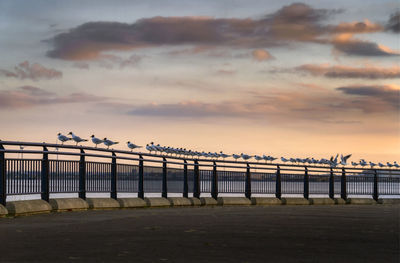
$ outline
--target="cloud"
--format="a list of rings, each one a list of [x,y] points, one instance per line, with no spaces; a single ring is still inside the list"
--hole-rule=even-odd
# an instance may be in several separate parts
[[[90,65],[88,63],[79,61],[78,62],[74,62],[72,65],[73,67],[81,69],[86,69],[87,71],[90,67]]]
[[[33,80],[48,79],[57,79],[62,77],[62,72],[59,71],[54,69],[48,68],[45,67],[38,63],[30,64],[30,62],[26,61],[23,62],[14,67],[14,70],[8,70],[0,69],[0,75],[21,79],[29,79]]]
[[[387,47],[382,45],[377,44],[373,42],[361,40],[354,38],[352,34],[348,33],[344,33],[346,34],[341,34],[335,37],[331,42],[336,50],[340,52],[348,55],[367,56],[398,56],[399,54],[398,52],[394,51]]]
[[[274,59],[274,58],[268,51],[261,49],[257,49],[252,52],[252,55],[253,59],[260,62],[263,61]]]
[[[236,100],[227,100],[218,102],[210,103],[195,100],[164,104],[153,103],[136,106],[130,106],[131,109],[125,111],[130,115],[150,117],[187,118],[232,118],[237,119],[260,120],[272,123],[302,122],[306,120],[317,122],[324,122],[353,121],[368,118],[369,114],[383,114],[386,116],[391,116],[391,114],[399,114],[399,89],[393,86],[362,86],[340,87],[335,90],[325,89],[317,89],[313,86],[307,85],[303,85],[302,89],[294,90],[269,90],[268,93],[259,91],[255,92],[249,92],[247,97]]]
[[[296,67],[295,70],[309,73],[315,76],[324,76],[330,78],[354,78],[377,79],[381,79],[400,78],[400,66],[395,66],[387,68],[371,67],[359,67],[359,68],[347,66],[332,66],[324,64],[306,64]]]
[[[374,100],[375,104],[371,103],[371,104],[366,105],[366,111],[372,110],[367,107],[375,108],[377,100],[381,100],[381,102],[385,103],[387,107],[392,107],[393,109],[400,110],[400,89],[389,85],[374,85],[376,86],[370,85],[352,85],[354,86],[340,87],[336,89],[340,91],[347,95],[362,97],[366,97],[366,98]]]
[[[106,98],[88,94],[84,93],[74,93],[64,96],[60,96],[55,93],[47,91],[37,87],[31,86],[24,86],[11,90],[6,90],[0,91],[0,109],[10,109],[29,108],[38,106],[54,104],[73,103],[79,103],[96,102],[105,100]]]
[[[333,33],[350,33],[354,34],[367,33],[381,32],[384,28],[382,25],[375,23],[370,22],[372,21],[366,20],[363,22],[358,22],[358,21],[347,23],[341,23],[335,27],[333,29]]]
[[[141,19],[132,24],[113,22],[90,22],[71,29],[67,32],[56,35],[48,41],[53,45],[53,49],[47,52],[48,57],[70,60],[84,60],[97,59],[101,53],[112,50],[129,50],[147,47],[153,47],[167,45],[193,45],[205,48],[209,46],[224,46],[260,48],[273,45],[278,45],[286,41],[314,41],[327,30],[320,23],[338,10],[315,9],[305,4],[296,3],[283,7],[274,13],[259,19],[214,18],[210,17],[157,17]]]
[[[400,31],[400,11],[396,11],[398,12],[393,13],[390,17],[385,27],[387,29],[385,30],[391,31],[397,33],[399,33]]]

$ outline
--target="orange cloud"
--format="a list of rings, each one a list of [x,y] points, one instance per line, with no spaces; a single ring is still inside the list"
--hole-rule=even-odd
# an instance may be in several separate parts
[[[253,59],[260,62],[263,61],[274,59],[274,58],[268,51],[261,49],[257,49],[252,52]]]
[[[48,79],[54,79],[61,78],[62,76],[62,72],[54,69],[44,67],[43,65],[36,63],[30,64],[30,62],[29,61],[25,61],[21,63],[14,67],[14,70],[8,70],[0,69],[0,75],[3,75],[7,77],[11,77],[21,79],[29,79],[33,80]]]

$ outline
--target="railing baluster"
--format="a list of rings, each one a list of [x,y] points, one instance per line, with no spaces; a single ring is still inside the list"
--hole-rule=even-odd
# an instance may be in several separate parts
[[[86,166],[85,157],[85,153],[83,149],[80,150],[81,154],[79,164],[79,198],[86,200]]]
[[[213,162],[212,180],[211,190],[211,194],[212,198],[217,199],[218,197],[218,182],[217,167],[216,162]]]
[[[246,173],[245,191],[245,196],[246,198],[251,199],[251,179],[250,166],[251,165],[247,164]]]
[[[6,165],[5,154],[4,152],[0,152],[0,204],[4,206],[6,206],[6,195],[7,191],[6,186]],[[0,144],[0,150],[5,150],[5,149],[1,143]]]
[[[334,185],[335,181],[334,180],[334,175],[333,170],[334,169],[330,168],[329,184],[329,198],[334,199]]]
[[[281,199],[282,194],[281,191],[281,178],[280,167],[281,166],[277,165],[276,178],[276,189],[275,194],[276,198]]]
[[[138,183],[138,197],[142,199],[144,199],[144,174],[143,159],[142,155],[139,155],[139,166]]]
[[[112,152],[112,156],[111,171],[111,193],[110,195],[112,199],[117,199],[117,169],[116,156],[114,152]]]
[[[309,178],[308,171],[307,167],[303,167],[305,168],[304,181],[304,190],[303,195],[305,199],[309,199]]]
[[[194,181],[193,196],[196,198],[200,198],[200,176],[199,165],[198,160],[194,160]]]
[[[374,178],[373,193],[373,199],[376,201],[378,201],[379,194],[378,191],[378,177],[377,170],[374,170]]]
[[[345,200],[347,200],[347,192],[346,177],[346,173],[344,168],[342,168],[341,185],[341,198]]]
[[[43,150],[42,168],[41,179],[41,199],[48,202],[49,200],[49,168],[48,149],[44,145]]]
[[[163,158],[163,162],[162,177],[162,197],[167,198],[168,193],[167,184],[167,162],[166,158]]]
[[[184,172],[183,170],[184,176],[184,180],[183,184],[184,182],[183,189],[183,197],[188,198],[188,175],[187,162],[188,161],[184,160]]]

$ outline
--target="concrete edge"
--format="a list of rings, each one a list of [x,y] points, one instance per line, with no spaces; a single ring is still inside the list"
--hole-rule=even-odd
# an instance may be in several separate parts
[[[40,200],[33,200],[13,201],[7,202],[6,206],[7,212],[8,210],[8,215],[14,216],[23,215],[33,214],[46,213],[50,213],[52,209],[51,205],[47,202],[39,199]]]
[[[62,211],[71,211],[82,210],[86,210],[89,208],[89,204],[84,200],[80,198],[57,198],[55,199],[50,199],[49,202],[52,208],[52,211],[57,211],[55,212]]]
[[[365,198],[364,198],[349,198],[346,200],[346,204],[361,205],[374,205],[378,203],[373,199]]]
[[[152,198],[144,198],[145,201],[148,207],[170,207],[171,205],[170,201],[166,198],[160,197],[154,197]]]
[[[213,199],[215,198],[209,197],[201,197],[200,199],[202,207],[203,206],[214,206],[218,204],[217,200]]]
[[[117,209],[121,208],[120,204],[117,200],[110,198],[86,198],[86,202],[88,203],[89,207],[89,209],[95,209],[93,210],[100,209]]]
[[[194,206],[201,206],[202,204],[201,205],[201,200],[198,198],[192,197],[187,198],[189,199],[193,207]]]
[[[283,204],[281,199],[276,198],[272,197],[252,197],[251,199],[252,205],[281,205]]]
[[[121,208],[141,208],[146,207],[148,206],[145,200],[144,200],[140,198],[118,198],[117,200]]]
[[[336,205],[336,203],[334,199],[328,198],[310,198],[309,200],[311,205]]]
[[[303,198],[282,198],[282,204],[289,205],[311,205],[310,200]]]
[[[167,198],[171,205],[172,206],[191,206],[193,205],[191,200],[187,198],[181,197],[170,197],[168,198]]]
[[[8,215],[8,211],[7,208],[0,204],[0,218],[3,217],[7,216]]]
[[[218,197],[217,202],[218,205],[250,205],[252,204],[251,200],[245,197]]]
[[[389,205],[400,205],[400,199],[384,198],[380,199],[378,199],[378,204]]]

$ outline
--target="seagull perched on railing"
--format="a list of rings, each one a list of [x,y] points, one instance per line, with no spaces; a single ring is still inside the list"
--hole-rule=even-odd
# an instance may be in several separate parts
[[[97,148],[97,145],[103,143],[103,140],[100,139],[95,137],[95,135],[91,135],[91,139],[93,143],[94,143],[96,148]]]
[[[381,169],[382,168],[386,166],[380,162],[379,161],[378,165]]]
[[[87,139],[83,139],[76,135],[72,132],[67,133],[72,136],[72,138],[76,143],[77,146],[78,144],[78,143],[87,141]]]
[[[236,154],[232,154],[232,157],[237,161],[241,156]]]
[[[245,154],[241,153],[242,160],[243,159],[246,161],[252,158],[252,156]]]
[[[395,161],[394,160],[394,165],[396,168],[400,168],[400,165]]]
[[[70,138],[60,133],[56,134],[58,135],[58,141],[59,139],[62,143],[62,144],[67,141],[72,140],[72,138]]]
[[[358,164],[357,162],[353,162],[352,160],[351,164],[353,164],[351,165],[355,167],[359,165]]]
[[[289,160],[283,157],[281,157],[281,161],[285,163],[289,161]]]
[[[117,144],[120,142],[114,142],[110,140],[109,141],[106,137],[105,139],[104,137],[103,142],[107,147],[108,150],[109,148],[109,147],[115,144]]]
[[[340,164],[344,166],[347,165],[347,160],[353,155],[351,154],[344,156],[341,154],[340,159],[341,157],[341,161]]]
[[[263,157],[258,155],[255,155],[254,158],[258,161],[263,160]]]
[[[128,148],[130,148],[132,152],[133,149],[139,148],[142,148],[142,146],[139,146],[134,144],[129,141],[127,143]]]

